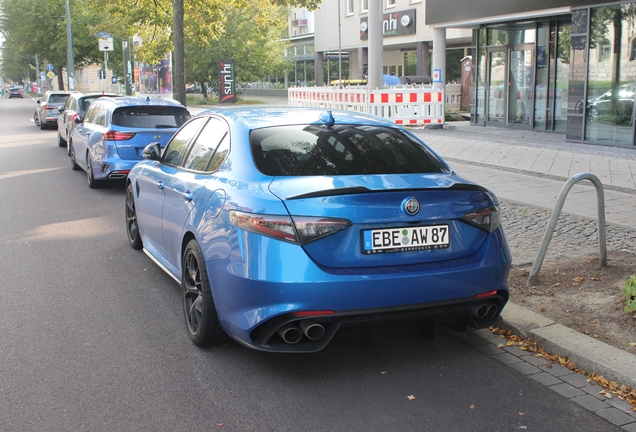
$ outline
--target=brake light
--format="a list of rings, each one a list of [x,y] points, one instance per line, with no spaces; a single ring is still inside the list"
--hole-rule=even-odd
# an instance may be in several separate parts
[[[463,215],[462,220],[470,224],[488,232],[493,232],[500,224],[501,219],[499,205],[498,205],[470,212]]]
[[[331,315],[335,314],[335,312],[331,310],[320,310],[316,311],[304,311],[294,312],[291,314],[297,317],[311,317],[318,316]]]
[[[113,141],[122,141],[129,140],[135,136],[136,135],[135,133],[127,132],[110,131],[105,133],[104,132],[103,138],[104,140]]]
[[[50,106],[46,105],[45,104],[44,109],[48,110],[52,110],[56,108],[55,106]]]
[[[231,223],[238,227],[247,231],[295,244],[306,244],[333,234],[350,226],[351,222],[345,219],[309,217],[292,217],[281,215],[264,215],[247,213],[234,210],[230,211],[230,219]]]
[[[483,293],[476,295],[476,298],[480,298],[489,297],[497,295],[497,291],[495,290],[492,291]]]

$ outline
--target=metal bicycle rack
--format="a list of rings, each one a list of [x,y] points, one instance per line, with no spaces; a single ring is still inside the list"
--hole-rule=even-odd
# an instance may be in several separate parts
[[[555,228],[562,210],[567,195],[571,188],[578,182],[582,180],[588,180],[592,182],[596,189],[597,200],[599,259],[600,266],[607,266],[606,234],[604,196],[603,186],[598,177],[590,173],[579,173],[570,178],[564,185],[559,195],[557,202],[553,211],[540,248],[536,257],[528,279],[528,285],[534,285],[538,283],[540,269],[543,262]]]

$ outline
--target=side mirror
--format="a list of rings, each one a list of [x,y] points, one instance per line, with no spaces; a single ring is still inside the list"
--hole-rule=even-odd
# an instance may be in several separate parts
[[[82,119],[83,120],[82,116],[78,116],[80,115],[76,116],[73,120],[75,124],[80,125],[78,124],[82,123]]]
[[[142,158],[144,159],[158,161],[161,157],[161,147],[159,142],[155,142],[148,144],[144,149],[142,154]]]
[[[65,110],[64,106],[61,106],[57,108],[59,112],[59,113],[63,113]]]
[[[36,102],[38,105],[39,105],[41,101],[39,100],[41,99],[37,99]]]

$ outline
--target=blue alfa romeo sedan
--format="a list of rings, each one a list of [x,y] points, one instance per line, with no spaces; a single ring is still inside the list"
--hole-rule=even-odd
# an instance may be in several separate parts
[[[507,282],[511,258],[500,222],[499,202],[492,192],[457,175],[432,150],[406,130],[380,118],[357,113],[291,108],[242,108],[206,111],[186,122],[162,151],[156,143],[146,147],[143,158],[128,174],[125,212],[129,245],[143,251],[181,286],[185,319],[190,339],[199,346],[216,343],[228,335],[251,349],[281,352],[315,352],[325,347],[334,336],[347,333],[368,345],[378,330],[409,329],[430,338],[438,324],[460,329],[493,325],[509,298]]]

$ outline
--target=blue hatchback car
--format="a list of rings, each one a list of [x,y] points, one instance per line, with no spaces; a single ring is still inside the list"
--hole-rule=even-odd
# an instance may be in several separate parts
[[[181,285],[185,320],[190,337],[197,346],[220,342],[226,334],[250,348],[281,352],[313,352],[324,348],[336,334],[347,333],[369,344],[378,329],[413,329],[425,337],[431,337],[438,323],[461,329],[493,325],[509,297],[507,282],[511,258],[500,222],[500,209],[494,193],[457,175],[435,153],[410,132],[383,119],[355,113],[299,108],[236,109],[205,111],[182,126],[162,152],[155,143],[146,147],[143,160],[128,175],[125,212],[129,242],[134,249],[143,249],[149,257]]]
[[[142,159],[143,149],[150,143],[157,143],[164,147],[177,130],[190,118],[190,114],[186,108],[174,100],[159,98],[125,97],[101,97],[91,104],[84,116],[74,117],[75,126],[67,140],[72,170],[86,170],[89,187],[94,188],[103,186],[105,180],[125,178],[132,167]]]

